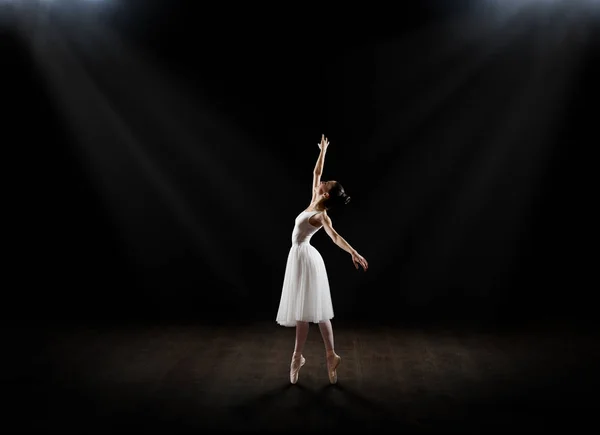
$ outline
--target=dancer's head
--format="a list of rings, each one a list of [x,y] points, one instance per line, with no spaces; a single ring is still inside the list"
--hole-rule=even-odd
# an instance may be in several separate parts
[[[327,210],[338,207],[339,206],[348,204],[351,198],[345,192],[344,187],[337,181],[331,180],[329,181],[321,181],[317,191],[319,196],[319,200]]]

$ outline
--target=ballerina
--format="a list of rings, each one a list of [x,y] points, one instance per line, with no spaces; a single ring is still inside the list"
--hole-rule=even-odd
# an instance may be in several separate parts
[[[322,227],[337,246],[349,253],[356,269],[362,266],[366,273],[369,264],[334,228],[327,211],[349,203],[350,199],[341,184],[336,180],[321,181],[325,157],[329,142],[323,134],[319,145],[320,153],[313,172],[312,198],[309,206],[296,217],[292,237],[292,242],[287,261],[279,307],[276,319],[277,323],[283,326],[296,328],[295,346],[290,367],[290,380],[293,385],[298,381],[299,371],[306,361],[302,353],[309,331],[309,322],[318,323],[325,347],[329,381],[334,385],[337,381],[337,369],[341,362],[341,357],[335,353],[333,329],[331,322],[334,314],[327,273],[323,259],[318,250],[310,244],[310,239]]]

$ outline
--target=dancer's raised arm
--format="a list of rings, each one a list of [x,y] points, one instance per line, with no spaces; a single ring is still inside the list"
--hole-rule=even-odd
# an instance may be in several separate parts
[[[326,137],[322,135],[321,141],[318,145],[321,150],[317,161],[314,168],[313,175],[312,194],[312,198],[311,203],[315,199],[320,182],[321,177],[323,170],[326,151],[329,143]]]

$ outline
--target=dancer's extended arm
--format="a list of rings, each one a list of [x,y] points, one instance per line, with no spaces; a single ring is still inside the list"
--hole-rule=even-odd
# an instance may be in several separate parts
[[[368,268],[368,263],[364,257],[363,257],[353,248],[350,245],[333,227],[332,222],[329,216],[324,212],[320,221],[321,221],[326,232],[330,237],[335,244],[345,251],[351,254],[353,263],[358,270],[360,264],[363,268],[365,272]]]
[[[321,150],[313,171],[313,185],[312,183],[313,201],[314,201],[317,189],[318,189],[323,171],[326,152],[329,143],[327,139],[323,134],[319,146],[320,150]]]

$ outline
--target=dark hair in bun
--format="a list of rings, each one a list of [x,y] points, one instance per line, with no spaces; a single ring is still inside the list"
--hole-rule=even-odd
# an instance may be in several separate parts
[[[346,205],[351,201],[351,197],[346,194],[344,189],[340,183],[336,181],[334,185],[329,192],[329,198],[324,201],[324,205],[328,210],[342,205]]]

